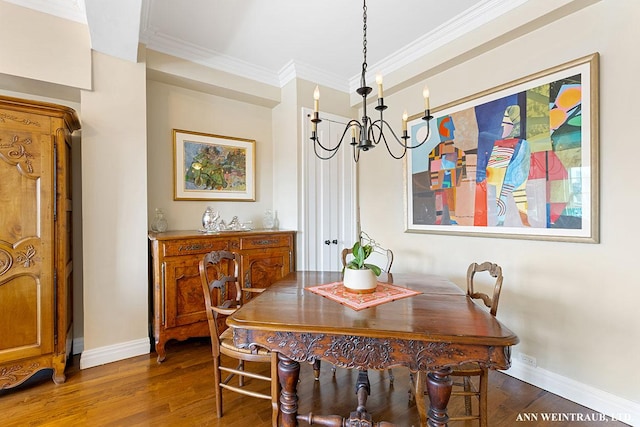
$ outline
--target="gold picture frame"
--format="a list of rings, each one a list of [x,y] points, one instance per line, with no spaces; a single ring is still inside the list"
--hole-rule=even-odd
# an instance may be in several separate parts
[[[598,53],[589,55],[445,105],[431,112],[434,117],[429,123],[429,138],[423,146],[409,151],[404,162],[406,232],[594,243],[599,243],[599,202]],[[428,130],[421,114],[409,118],[408,127],[412,143],[423,140]]]
[[[210,134],[177,129],[173,129],[174,179],[174,200],[208,200],[231,201],[255,201],[255,140]]]

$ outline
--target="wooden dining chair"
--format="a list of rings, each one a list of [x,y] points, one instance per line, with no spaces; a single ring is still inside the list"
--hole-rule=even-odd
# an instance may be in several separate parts
[[[270,400],[272,408],[272,425],[276,427],[278,418],[278,407],[279,385],[277,374],[277,354],[260,347],[239,348],[234,345],[232,330],[226,327],[226,317],[232,314],[241,306],[242,294],[246,290],[240,284],[238,277],[238,255],[232,252],[224,251],[214,251],[206,254],[199,264],[199,270],[211,340],[212,352],[214,364],[214,379],[216,414],[219,419],[223,414],[222,398],[223,390],[227,390],[248,396]],[[245,388],[245,377],[270,382],[270,394],[261,393]],[[271,367],[270,377],[245,370],[245,361],[270,363]],[[237,361],[236,367],[222,365],[221,355],[225,355]],[[234,376],[238,376],[238,386],[230,384],[231,380]],[[221,378],[226,373],[226,378]]]
[[[393,252],[389,249],[383,248],[373,241],[374,244],[372,246],[373,250],[371,254],[368,259],[370,263],[377,265],[381,268],[383,272],[389,273],[391,271],[391,267],[393,263],[394,257]],[[342,263],[343,267],[347,264],[349,256],[352,252],[352,248],[344,248],[341,253]],[[363,241],[363,245],[364,244],[369,242]],[[383,265],[378,265],[383,263]]]
[[[469,421],[478,420],[480,427],[487,427],[487,404],[488,382],[488,369],[476,363],[466,363],[453,369],[451,375],[454,379],[451,397],[459,396],[464,398],[465,415],[449,415],[449,421]],[[467,270],[467,294],[470,298],[481,300],[493,316],[496,316],[503,280],[502,269],[496,263],[485,262],[481,264],[472,263]],[[425,387],[426,383],[426,373],[419,371],[416,375],[415,393],[416,403],[420,417],[421,426],[427,426],[426,408],[424,399],[427,394]],[[492,296],[476,291],[474,279],[477,272],[487,272],[494,280]],[[477,400],[478,412],[473,411],[473,398]],[[474,383],[473,378],[478,378]]]

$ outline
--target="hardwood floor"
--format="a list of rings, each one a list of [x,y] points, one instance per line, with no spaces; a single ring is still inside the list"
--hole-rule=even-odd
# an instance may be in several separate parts
[[[55,386],[49,375],[30,385],[19,389],[0,391],[0,426],[198,426],[253,427],[270,426],[270,407],[267,401],[244,397],[224,391],[224,418],[216,419],[211,381],[213,373],[209,343],[207,339],[192,339],[184,342],[171,341],[168,345],[167,357],[164,363],[157,365],[155,353],[84,370],[78,370],[79,362],[77,356],[67,369],[67,382]],[[591,417],[598,415],[591,410],[498,372],[491,372],[489,402],[489,427],[504,427],[517,425],[562,427],[597,426],[598,422],[584,421],[542,421],[542,414],[582,414]],[[355,389],[357,372],[339,368],[334,379],[328,366],[324,364],[319,383],[313,380],[313,373],[309,365],[303,364],[299,387],[300,413],[347,414],[356,407]],[[416,406],[409,404],[408,370],[394,368],[395,384],[390,386],[386,371],[370,372],[371,396],[366,404],[375,421],[386,420],[403,426],[419,426]],[[461,403],[450,402],[450,411],[461,411]],[[618,427],[625,424],[608,421],[607,426]]]

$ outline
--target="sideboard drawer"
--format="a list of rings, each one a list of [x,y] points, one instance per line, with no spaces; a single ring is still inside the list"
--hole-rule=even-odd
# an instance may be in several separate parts
[[[255,249],[267,248],[286,247],[290,247],[292,244],[290,235],[262,235],[264,236],[248,237],[241,238],[240,243],[240,250]]]
[[[231,240],[227,239],[186,239],[184,240],[179,240],[163,242],[163,252],[165,257],[174,256],[178,256],[194,254],[203,254],[215,250],[229,250]]]

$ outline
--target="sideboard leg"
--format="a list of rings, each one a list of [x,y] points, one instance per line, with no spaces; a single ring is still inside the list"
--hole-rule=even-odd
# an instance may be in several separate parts
[[[447,412],[447,406],[452,390],[452,381],[449,375],[452,371],[451,367],[432,372],[427,375],[427,387],[430,400],[430,407],[428,413],[428,421],[427,425],[430,427],[447,427],[449,418]]]
[[[280,406],[280,427],[297,427],[298,398],[297,393],[297,385],[299,377],[300,365],[299,363],[286,357],[278,352],[278,376],[281,387]]]

